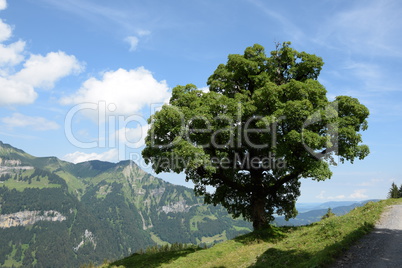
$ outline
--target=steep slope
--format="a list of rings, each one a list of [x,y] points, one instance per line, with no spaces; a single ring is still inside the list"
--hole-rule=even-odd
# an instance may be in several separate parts
[[[192,189],[168,183],[141,170],[134,162],[126,161],[115,163],[96,161],[74,164],[60,160],[54,157],[45,157],[37,158],[11,146],[0,142],[0,267],[76,267],[83,263],[94,262],[101,262],[105,259],[115,259],[151,245],[177,242],[198,244],[203,243],[207,244],[225,240],[251,230],[250,224],[240,220],[233,220],[223,208],[203,205],[201,198],[194,196]]]
[[[102,268],[161,267],[183,268],[220,267],[251,267],[255,268],[278,267],[329,267],[343,253],[360,238],[371,231],[382,213],[390,205],[402,204],[402,199],[390,199],[377,202],[370,202],[353,210],[348,214],[341,216],[333,216],[307,226],[293,227],[274,227],[240,236],[207,249],[195,248],[174,248],[170,251],[161,247],[159,251],[151,250],[130,256],[101,266]],[[366,261],[360,263],[353,263],[355,258],[345,257],[338,267],[400,267],[400,253],[397,249],[401,242],[400,227],[400,215],[393,216],[389,226],[377,231],[376,241],[370,241],[370,245],[360,246],[358,251],[360,258]],[[389,245],[383,240],[388,240]],[[366,250],[371,250],[369,255]],[[388,213],[394,213],[390,209]],[[384,250],[380,250],[385,246]]]

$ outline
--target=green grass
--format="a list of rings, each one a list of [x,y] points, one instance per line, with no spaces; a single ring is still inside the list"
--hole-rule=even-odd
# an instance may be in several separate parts
[[[169,243],[160,239],[157,235],[152,232],[151,233],[150,232],[151,238],[157,245],[162,246],[168,244],[169,244]]]
[[[12,244],[13,248],[12,252],[8,255],[8,259],[6,259],[4,263],[4,267],[19,267],[22,265],[14,259],[14,257],[15,255],[17,250],[14,244],[13,246]]]
[[[69,188],[69,192],[79,196],[79,191],[83,192],[84,190],[85,192],[85,184],[79,179],[69,173],[68,173],[64,171],[60,171],[56,172],[56,174],[65,180]]]
[[[402,199],[391,199],[374,203],[370,202],[364,206],[355,209],[343,216],[334,216],[306,226],[298,227],[272,227],[259,232],[253,232],[216,245],[208,249],[202,250],[189,249],[177,251],[141,254],[136,254],[113,263],[101,267],[181,267],[194,267],[198,268],[207,267],[265,267],[322,267],[330,264],[360,238],[371,231],[382,213],[387,206],[402,203]]]
[[[27,188],[36,188],[40,189],[47,188],[60,188],[61,186],[62,185],[49,183],[49,180],[45,177],[46,178],[41,177],[39,182],[34,179],[33,179],[30,184],[28,181],[21,181],[10,179],[0,184],[0,186],[4,185],[6,187],[10,189],[15,189],[18,191],[22,191]]]
[[[251,228],[237,226],[233,226],[233,228],[237,231],[248,231],[249,233],[250,229]]]
[[[197,231],[198,229],[197,227],[198,223],[203,222],[204,222],[204,218],[208,218],[212,220],[216,220],[217,218],[216,216],[204,214],[201,212],[205,212],[206,210],[201,208],[197,208],[199,214],[200,212],[201,214],[195,216],[190,219],[190,230],[193,231]],[[194,226],[193,224],[194,222]]]
[[[202,250],[202,249],[196,246],[184,246],[184,248],[177,250],[168,250],[164,252],[148,253],[141,253],[143,254],[136,253],[128,257],[121,260],[117,261],[110,265],[108,264],[102,265],[102,267],[136,267],[140,268],[141,267],[148,268],[159,267],[162,263],[169,262],[173,261],[179,258],[181,258],[189,254]],[[164,247],[158,247],[161,249]]]
[[[200,243],[209,245],[213,243],[215,242],[213,241],[223,241],[227,240],[226,231],[225,229],[222,233],[216,235],[211,237],[207,237],[203,236],[201,239]]]

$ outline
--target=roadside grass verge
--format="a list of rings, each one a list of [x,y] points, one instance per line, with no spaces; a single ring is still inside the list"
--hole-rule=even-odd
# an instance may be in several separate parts
[[[112,267],[126,268],[135,267],[194,267],[198,268],[207,267],[250,267],[254,268],[271,267],[324,267],[334,262],[336,258],[363,236],[371,231],[386,207],[395,204],[402,204],[402,199],[389,199],[377,202],[369,202],[364,206],[353,209],[350,213],[342,216],[333,216],[307,226],[295,227],[272,227],[262,231],[254,232],[217,244],[210,248],[204,249],[194,247],[166,252],[135,254],[121,260],[100,266],[101,268]]]

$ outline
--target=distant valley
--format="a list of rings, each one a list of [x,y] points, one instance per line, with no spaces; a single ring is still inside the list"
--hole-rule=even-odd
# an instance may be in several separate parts
[[[279,226],[295,226],[306,225],[315,222],[319,221],[327,212],[329,207],[334,214],[338,216],[345,215],[353,209],[362,206],[370,201],[380,201],[378,200],[366,200],[364,201],[336,201],[321,203],[317,203],[311,204],[305,203],[297,204],[296,207],[299,213],[296,218],[290,219],[287,221],[282,217],[276,217],[275,224]]]

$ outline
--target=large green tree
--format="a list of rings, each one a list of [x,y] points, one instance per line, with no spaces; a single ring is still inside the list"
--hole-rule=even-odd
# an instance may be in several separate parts
[[[143,151],[143,156],[156,172],[185,172],[187,180],[193,180],[195,192],[199,195],[205,195],[205,203],[221,204],[236,217],[242,216],[253,222],[254,229],[259,229],[271,222],[274,214],[283,215],[287,218],[296,216],[295,202],[300,194],[301,179],[306,178],[321,181],[331,177],[330,165],[346,161],[352,162],[356,158],[362,159],[370,153],[368,147],[362,144],[361,131],[367,128],[368,109],[356,99],[348,96],[338,96],[332,102],[327,99],[326,90],[317,79],[320,73],[323,63],[321,58],[305,52],[299,52],[290,47],[290,41],[277,45],[268,57],[262,46],[257,44],[246,49],[243,55],[233,54],[228,56],[227,64],[220,64],[208,80],[209,92],[197,89],[195,85],[178,86],[173,89],[169,104],[165,105],[149,119],[150,127],[146,140],[146,147]],[[207,186],[213,186],[215,191],[208,191]]]

